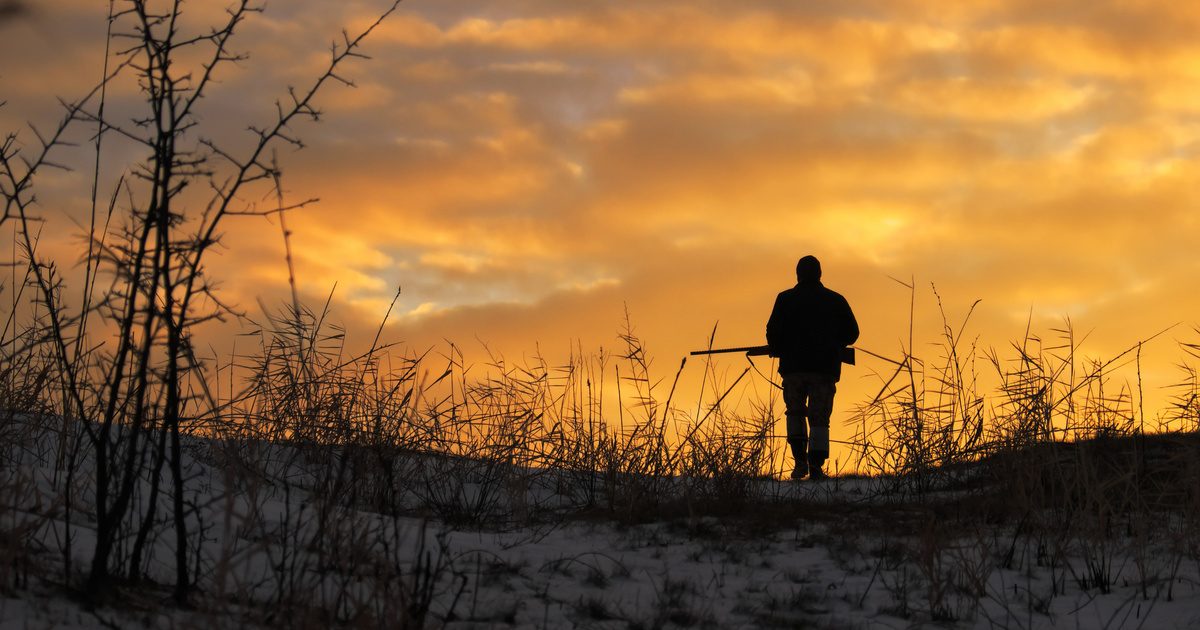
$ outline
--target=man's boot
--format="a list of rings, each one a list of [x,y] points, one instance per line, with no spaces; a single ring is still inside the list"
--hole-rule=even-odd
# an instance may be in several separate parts
[[[809,474],[809,470],[807,450],[807,440],[796,440],[790,442],[792,452],[795,463],[795,467],[791,476],[792,480],[798,480],[802,479]]]
[[[808,458],[808,471],[810,480],[817,480],[828,479],[828,475],[824,472],[822,467],[828,456],[826,453],[811,453]]]

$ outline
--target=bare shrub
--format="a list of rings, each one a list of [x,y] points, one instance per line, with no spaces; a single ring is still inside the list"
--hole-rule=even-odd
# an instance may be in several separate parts
[[[0,190],[6,206],[1,222],[16,221],[16,236],[32,308],[25,312],[10,311],[1,365],[8,403],[27,412],[44,408],[63,419],[58,466],[75,471],[75,461],[90,461],[96,536],[86,588],[90,598],[101,598],[114,573],[137,574],[162,502],[174,530],[175,600],[183,604],[190,593],[189,524],[197,515],[187,504],[182,437],[219,411],[208,389],[209,378],[191,343],[195,327],[231,312],[213,293],[204,260],[218,242],[219,229],[231,216],[285,213],[284,203],[266,212],[242,200],[254,187],[279,181],[272,151],[279,144],[299,144],[292,129],[296,123],[319,116],[312,99],[327,83],[345,81],[336,73],[379,22],[333,46],[328,67],[306,89],[290,91],[264,126],[251,126],[252,142],[248,150],[228,150],[203,137],[196,106],[212,88],[217,69],[246,58],[233,48],[239,26],[260,9],[246,0],[232,3],[224,22],[210,27],[185,20],[182,2],[158,3],[130,0],[111,6],[105,68],[101,81],[81,99],[64,103],[65,112],[51,134],[39,133],[31,150],[10,133],[0,147]],[[41,258],[34,186],[43,170],[58,166],[53,155],[61,151],[71,128],[96,124],[95,158],[84,278],[78,300],[70,298],[57,261]],[[98,197],[102,141],[125,142],[145,156],[114,184],[106,218]],[[125,120],[111,118],[104,108],[109,90],[136,93],[144,109]],[[99,329],[117,342],[102,348],[89,334]],[[38,382],[54,383],[43,398]],[[84,436],[84,450],[73,448],[77,435]]]

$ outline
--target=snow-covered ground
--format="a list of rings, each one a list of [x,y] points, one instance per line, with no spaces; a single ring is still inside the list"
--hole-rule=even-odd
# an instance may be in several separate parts
[[[679,508],[655,518],[625,519],[601,509],[487,525],[453,525],[417,510],[386,516],[321,495],[281,476],[251,482],[201,455],[190,465],[191,501],[201,518],[190,523],[201,559],[190,609],[172,604],[173,538],[167,526],[158,529],[145,583],[119,586],[107,604],[90,611],[63,581],[61,549],[64,531],[61,510],[52,509],[54,470],[33,465],[5,471],[0,534],[7,566],[0,570],[0,630],[32,628],[393,627],[651,628],[674,627],[886,628],[935,627],[988,628],[1200,628],[1200,566],[1183,522],[1143,535],[1132,521],[1110,523],[1102,534],[1085,526],[1064,527],[1059,539],[1025,525],[1034,515],[1007,521],[982,514],[974,491],[942,489],[916,498],[898,493],[895,479],[835,479],[821,483],[757,480],[760,501],[714,516]],[[73,532],[76,581],[87,567],[94,525],[77,514]]]

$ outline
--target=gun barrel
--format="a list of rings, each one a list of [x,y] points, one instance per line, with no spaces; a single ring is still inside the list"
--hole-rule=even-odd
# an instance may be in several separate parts
[[[757,346],[726,348],[701,350],[697,351],[692,351],[689,355],[705,355],[729,353],[745,353],[750,356],[761,356],[769,354],[769,347],[765,345],[761,346]]]

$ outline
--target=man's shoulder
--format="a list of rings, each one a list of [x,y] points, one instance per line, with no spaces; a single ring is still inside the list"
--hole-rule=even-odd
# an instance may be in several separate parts
[[[833,308],[842,309],[850,309],[848,300],[840,293],[822,285],[819,292],[820,296],[818,299],[823,303]]]
[[[845,301],[845,298],[838,292],[823,285],[822,285],[821,289],[826,296],[840,300]]]

